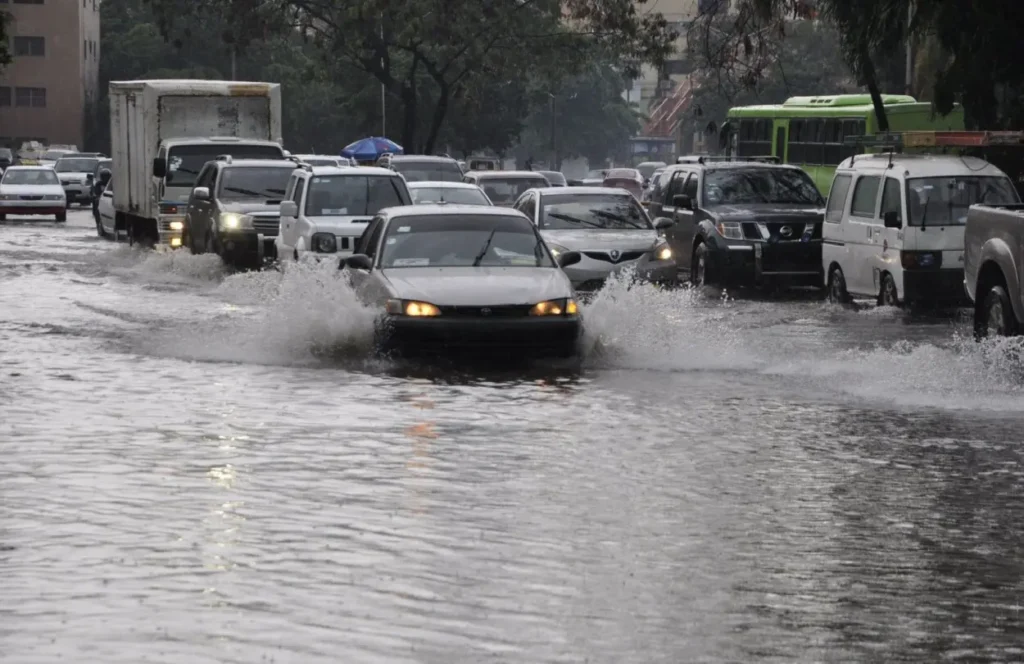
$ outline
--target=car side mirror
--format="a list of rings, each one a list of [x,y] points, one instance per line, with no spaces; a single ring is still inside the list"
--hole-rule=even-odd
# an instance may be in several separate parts
[[[693,210],[694,208],[693,202],[690,196],[680,194],[673,197],[673,203],[676,208],[680,208],[688,210]]]
[[[351,269],[369,271],[372,267],[372,259],[368,256],[364,254],[354,254],[342,260],[339,266],[339,270],[346,267]]]
[[[298,216],[298,211],[297,204],[291,200],[285,200],[280,205],[280,216],[283,217],[293,218]]]
[[[657,230],[664,230],[671,227],[675,225],[675,221],[671,219],[667,218],[660,218],[654,221],[654,228]]]
[[[560,268],[565,268],[577,264],[582,260],[582,256],[579,252],[573,251],[569,251],[558,255],[557,262]]]
[[[192,192],[192,197],[197,200],[205,201],[210,199],[210,192],[209,188],[205,187],[195,187]]]
[[[159,178],[164,178],[167,173],[167,163],[165,158],[156,157],[158,158],[154,158],[152,167],[153,171],[153,176]]]
[[[99,178],[101,183],[105,186],[109,183],[112,178],[112,172],[108,169],[104,169],[100,171]]]
[[[902,222],[897,211],[889,211],[884,213],[883,220],[885,228],[891,228],[898,229],[902,228]]]

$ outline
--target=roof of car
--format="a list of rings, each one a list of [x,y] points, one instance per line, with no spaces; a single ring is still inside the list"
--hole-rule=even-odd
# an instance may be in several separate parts
[[[456,162],[456,160],[450,157],[435,155],[391,155],[388,159],[392,161],[412,161],[416,160],[421,161],[429,161]]]
[[[856,155],[852,163],[849,157],[837,166],[837,171],[856,172],[866,171],[879,172],[888,171],[891,162],[893,171],[903,171],[906,177],[978,176],[1005,176],[1004,172],[985,160],[975,157],[956,155],[914,154],[894,154],[890,157],[889,153]]]
[[[528,220],[528,218],[520,212],[511,208],[454,204],[425,204],[402,206],[387,208],[382,214],[390,218],[396,218],[414,216],[430,216],[479,215],[516,217]]]
[[[289,160],[277,159],[232,159],[232,161],[217,161],[227,167],[272,167],[285,166],[295,169],[297,164]]]
[[[465,175],[473,175],[485,179],[494,179],[516,177],[529,177],[546,180],[542,174],[538,171],[502,171],[481,170],[477,171],[470,171]]]
[[[609,194],[629,196],[633,195],[625,189],[614,187],[590,186],[582,186],[570,187],[566,187],[553,187],[539,188],[535,190],[545,196],[564,194],[575,195],[609,195]]]
[[[462,189],[480,190],[478,186],[472,183],[443,181],[413,181],[407,183],[408,189],[427,188]]]
[[[354,166],[312,166],[311,170],[312,174],[317,176],[336,175],[370,176],[401,177],[396,172],[386,168],[378,167]]]
[[[53,166],[49,165],[40,164],[36,165],[29,165],[23,164],[21,165],[14,165],[10,166],[6,169],[7,171],[20,170],[45,170],[54,171]]]
[[[331,159],[336,160],[343,159],[347,161],[349,160],[344,157],[337,156],[324,154],[313,154],[296,154],[291,156],[297,159],[311,158],[324,159]]]

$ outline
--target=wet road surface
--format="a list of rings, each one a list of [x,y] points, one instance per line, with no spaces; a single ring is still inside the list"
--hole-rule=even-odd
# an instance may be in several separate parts
[[[377,362],[368,351],[372,313],[361,308],[329,268],[229,275],[213,257],[137,251],[96,238],[88,211],[73,212],[66,227],[48,222],[0,223],[0,657],[5,662],[750,662],[1024,661],[1024,503],[1021,464],[1024,364],[1019,341],[971,342],[964,320],[918,319],[887,309],[840,310],[815,301],[771,302],[611,286],[586,307],[587,353],[580,371],[446,371]]]

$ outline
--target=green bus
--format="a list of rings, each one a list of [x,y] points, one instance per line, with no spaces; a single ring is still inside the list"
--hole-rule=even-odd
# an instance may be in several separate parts
[[[820,190],[827,196],[836,166],[844,159],[859,152],[856,146],[843,143],[845,137],[873,134],[879,132],[870,94],[846,94],[842,95],[807,97],[792,97],[780,105],[760,105],[731,108],[721,131],[727,154],[738,157],[761,156],[775,156],[783,162],[801,166],[812,178]],[[891,132],[922,130],[962,130],[964,126],[962,109],[958,104],[948,116],[936,116],[930,104],[905,95],[882,95]]]

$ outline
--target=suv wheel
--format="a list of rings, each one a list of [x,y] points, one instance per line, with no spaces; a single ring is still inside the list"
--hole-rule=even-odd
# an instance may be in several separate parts
[[[695,248],[691,262],[691,272],[690,279],[692,286],[699,287],[706,285],[709,281],[708,266],[708,252],[706,244],[702,242]]]

